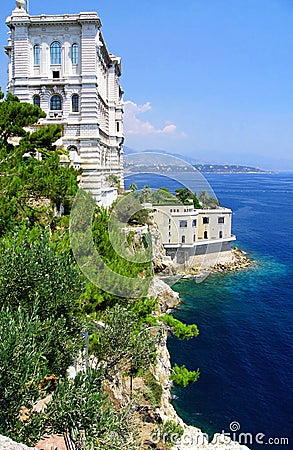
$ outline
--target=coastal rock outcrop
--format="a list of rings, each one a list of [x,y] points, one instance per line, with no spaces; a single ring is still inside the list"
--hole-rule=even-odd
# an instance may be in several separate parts
[[[220,272],[235,271],[244,269],[252,266],[255,262],[247,257],[245,252],[236,247],[231,249],[231,261],[228,261],[224,263],[219,263],[214,266],[213,265],[212,272]]]
[[[232,441],[230,437],[223,434],[215,434],[211,442],[209,442],[209,437],[198,428],[186,425],[182,419],[177,414],[171,402],[172,399],[171,390],[172,385],[169,378],[171,370],[170,357],[167,347],[167,333],[165,338],[158,350],[158,362],[156,367],[155,376],[163,388],[162,399],[160,407],[157,411],[161,418],[163,423],[171,421],[181,426],[184,431],[183,435],[176,441],[176,436],[174,440],[175,442],[171,450],[249,450],[248,447],[237,442]],[[154,439],[163,437],[154,434]]]
[[[180,298],[178,293],[172,290],[170,286],[166,284],[163,280],[156,276],[152,280],[149,290],[149,296],[155,298],[159,300],[159,307],[160,313],[166,312],[168,309],[172,309],[180,303]]]

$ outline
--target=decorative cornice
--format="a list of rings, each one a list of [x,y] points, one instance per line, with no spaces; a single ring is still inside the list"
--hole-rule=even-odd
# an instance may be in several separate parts
[[[71,14],[49,15],[43,14],[34,16],[30,16],[23,10],[17,10],[19,9],[13,11],[11,16],[7,18],[6,22],[8,26],[18,25],[21,22],[28,24],[31,26],[38,26],[46,24],[48,26],[52,25],[52,26],[60,24],[61,25],[67,25],[72,24],[81,25],[85,23],[90,24],[96,24],[100,28],[102,24],[100,18],[96,12],[82,12],[78,14]],[[21,13],[18,12],[21,11]]]

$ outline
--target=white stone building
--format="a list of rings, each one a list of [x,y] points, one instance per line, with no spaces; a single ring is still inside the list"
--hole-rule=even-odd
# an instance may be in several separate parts
[[[205,263],[208,265],[213,265],[219,262],[231,259],[231,242],[237,239],[231,232],[232,222],[232,212],[230,208],[219,207],[215,209],[196,209],[191,205],[185,205],[175,204],[173,205],[166,205],[152,206],[154,213],[154,218],[161,236],[162,243],[166,250],[166,254],[168,255],[179,264],[188,264],[193,265]]]
[[[117,195],[116,178],[123,189],[123,114],[122,99],[123,91],[119,83],[121,72],[120,58],[115,56],[108,51],[101,32],[101,20],[96,12],[82,12],[78,14],[48,15],[29,15],[23,6],[24,1],[20,0],[6,21],[10,31],[6,52],[9,58],[7,91],[13,93],[22,101],[39,105],[48,116],[40,122],[46,124],[61,124],[63,129],[62,144],[69,152],[71,163],[83,169],[82,187],[91,190],[99,204],[110,205]]]

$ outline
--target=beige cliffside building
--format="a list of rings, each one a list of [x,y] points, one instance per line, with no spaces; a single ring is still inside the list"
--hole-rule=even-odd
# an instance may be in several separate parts
[[[78,14],[46,15],[30,15],[24,7],[24,1],[20,0],[6,21],[9,31],[8,44],[5,48],[9,58],[7,91],[17,96],[22,101],[40,106],[48,116],[40,122],[44,124],[61,124],[63,129],[62,144],[69,153],[72,165],[83,168],[82,187],[92,191],[98,204],[106,206],[112,203],[117,195],[117,183],[123,189],[123,112],[122,99],[123,91],[119,83],[121,72],[120,58],[110,53],[107,48],[101,32],[101,20],[96,12],[82,12]]]
[[[153,205],[154,211],[154,218],[161,236],[162,243],[166,250],[166,254],[172,258],[176,263],[193,265],[200,264],[213,265],[222,261],[229,261],[231,258],[231,242],[237,239],[231,232],[232,222],[232,213],[231,209],[220,207],[216,209],[196,209],[191,205],[185,205],[175,204],[173,205],[163,205],[157,206]]]

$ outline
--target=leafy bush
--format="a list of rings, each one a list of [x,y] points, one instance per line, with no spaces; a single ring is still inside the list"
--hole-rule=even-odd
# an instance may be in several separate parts
[[[112,408],[107,396],[103,392],[103,374],[98,371],[89,369],[87,373],[79,372],[74,379],[68,379],[66,378],[59,380],[57,388],[53,394],[52,400],[42,414],[33,415],[24,428],[23,434],[28,436],[30,432],[37,424],[42,433],[68,433],[75,444],[76,448],[91,449],[115,450],[119,448],[120,450],[136,449],[134,434],[130,426],[129,412],[126,408],[117,412]]]
[[[54,333],[54,325],[51,321],[51,335],[45,336],[43,340],[39,341],[38,337],[42,331],[44,325],[38,316],[37,311],[32,314],[28,314],[19,308],[12,312],[7,307],[0,312],[0,335],[5,338],[0,340],[0,433],[16,438],[18,437],[17,429],[20,425],[19,416],[22,405],[29,409],[39,396],[38,383],[43,377],[48,374],[48,361],[44,355],[48,349],[48,344]]]
[[[176,363],[174,367],[173,366],[172,372],[170,378],[176,386],[186,387],[187,385],[197,381],[200,375],[199,368],[195,371],[189,371],[186,367],[185,365],[179,366]]]
[[[181,426],[175,422],[168,420],[163,424],[159,427],[159,431],[158,435],[159,435],[162,442],[164,444],[170,447],[178,442],[183,435],[184,434],[184,430],[182,426]]]
[[[143,378],[145,383],[148,388],[147,392],[144,394],[147,399],[154,406],[160,405],[163,390],[161,385],[158,382],[154,376],[150,371],[146,371],[145,373],[144,371]]]
[[[64,374],[75,357],[79,348],[80,339],[79,334],[82,328],[82,321],[74,316],[73,311],[77,300],[84,286],[83,281],[77,269],[67,255],[57,255],[50,247],[47,234],[43,233],[39,242],[26,242],[25,237],[21,243],[17,234],[2,240],[0,259],[0,311],[9,310],[13,316],[19,309],[29,317],[37,313],[38,318],[43,322],[34,338],[42,345],[43,341],[47,342],[46,348],[42,347],[44,356],[47,360],[48,368],[51,372]]]

